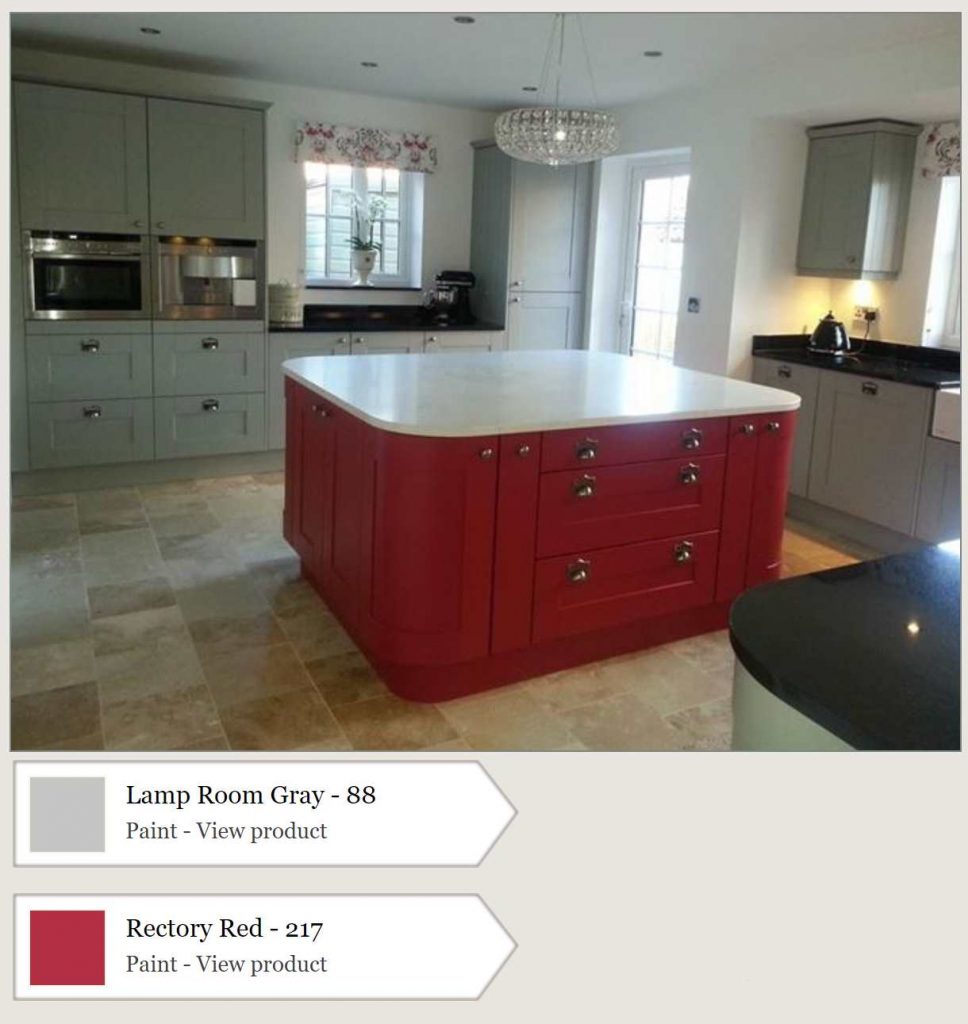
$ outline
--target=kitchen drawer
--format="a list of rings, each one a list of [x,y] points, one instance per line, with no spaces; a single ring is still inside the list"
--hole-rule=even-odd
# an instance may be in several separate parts
[[[152,343],[150,334],[109,334],[83,333],[63,336],[45,335],[29,337],[26,343],[29,397],[33,401],[47,401],[150,397],[152,393]]]
[[[154,404],[156,455],[160,458],[225,454],[265,449],[265,405],[264,394],[223,394],[195,397],[158,397]]]
[[[559,471],[541,475],[537,541],[537,556],[543,557],[655,539],[685,532],[703,532],[718,528],[722,500],[725,465],[725,454],[672,459],[618,466]]]
[[[244,392],[251,393],[265,391],[265,355],[266,341],[264,333],[202,331],[195,333],[156,333],[154,340],[154,378],[156,395],[203,395],[207,392]]]
[[[154,453],[152,411],[152,401],[149,397],[140,399],[81,402],[34,403],[29,406],[31,469],[57,468],[93,464],[151,460]]]
[[[672,613],[709,603],[713,600],[719,535],[717,530],[698,534],[680,534],[671,538],[540,560],[536,563],[533,627],[533,641],[538,642],[624,624],[644,618]]]
[[[725,452],[727,437],[727,419],[696,419],[698,420],[625,425],[575,430],[550,431],[545,433],[542,448],[542,472],[605,465],[617,465],[661,459],[677,458],[683,455],[705,455]]]

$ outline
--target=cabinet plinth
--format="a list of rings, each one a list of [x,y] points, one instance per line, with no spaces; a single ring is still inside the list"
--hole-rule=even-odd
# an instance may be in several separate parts
[[[292,379],[287,379],[285,537],[301,556],[302,570],[393,691],[412,700],[438,701],[725,626],[729,604],[744,588],[776,577],[796,413],[786,412],[597,427],[593,455],[582,431],[561,430],[476,437],[429,437],[380,430]]]

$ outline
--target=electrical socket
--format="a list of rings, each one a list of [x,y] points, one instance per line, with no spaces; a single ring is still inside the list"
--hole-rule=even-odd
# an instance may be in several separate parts
[[[873,322],[877,320],[879,316],[879,307],[859,306],[854,306],[854,311],[853,316],[854,320],[862,323],[867,322]]]

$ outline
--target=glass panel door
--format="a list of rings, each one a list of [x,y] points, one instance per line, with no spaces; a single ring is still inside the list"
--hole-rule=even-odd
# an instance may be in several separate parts
[[[669,361],[673,359],[678,319],[689,174],[685,165],[638,167],[633,171],[630,207],[630,240],[623,320],[627,349],[633,355],[647,355]]]

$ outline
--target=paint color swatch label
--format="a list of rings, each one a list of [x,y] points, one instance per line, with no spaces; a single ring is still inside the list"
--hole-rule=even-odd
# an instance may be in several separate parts
[[[514,816],[514,809],[477,761],[433,762],[351,761],[300,762],[29,762],[16,763],[16,865],[394,865],[478,865]]]
[[[408,896],[221,895],[217,896],[44,896],[24,895],[15,897],[15,996],[24,999],[477,999],[511,954],[515,944],[482,900],[474,895]]]

